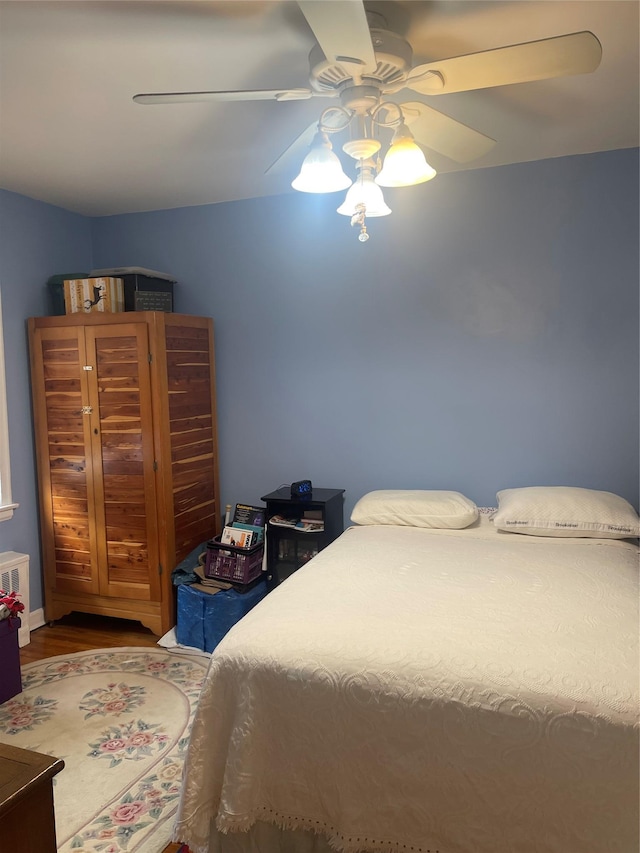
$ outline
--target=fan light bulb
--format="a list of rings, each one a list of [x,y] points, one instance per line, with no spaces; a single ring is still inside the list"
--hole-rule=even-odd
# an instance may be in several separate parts
[[[389,215],[392,211],[385,202],[382,191],[373,178],[373,166],[369,163],[361,161],[358,165],[360,174],[348,191],[342,205],[336,209],[338,213],[347,216],[353,216],[361,205],[365,207],[367,217],[377,217]]]
[[[309,151],[302,164],[300,172],[291,185],[295,190],[311,193],[325,193],[338,191],[348,188],[352,183],[351,179],[344,173],[339,158],[332,150],[332,146],[326,133],[318,131],[315,136]]]
[[[428,163],[422,151],[415,141],[411,133],[403,121],[395,133],[391,145],[384,159],[383,167],[375,181],[379,186],[394,187],[410,186],[425,182],[435,177],[436,171]]]

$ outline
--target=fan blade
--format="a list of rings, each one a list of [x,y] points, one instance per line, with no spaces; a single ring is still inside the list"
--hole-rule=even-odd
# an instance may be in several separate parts
[[[294,168],[293,163],[299,168],[309,148],[318,129],[317,121],[309,125],[285,150],[265,171],[265,175],[270,174],[280,174],[285,171],[290,167]]]
[[[310,89],[300,88],[297,89],[242,90],[234,91],[214,91],[171,93],[143,93],[133,96],[134,102],[142,104],[157,104],[180,103],[270,100],[283,101],[309,99],[315,95]]]
[[[309,148],[318,130],[318,121],[314,121],[302,132],[266,170],[264,174],[280,174],[290,168],[299,169],[305,157],[309,152]],[[323,118],[323,128],[335,128],[333,133],[329,132],[330,140],[335,151],[338,144],[333,136],[340,137],[340,130],[346,129],[341,127],[344,120],[340,114],[328,115]]]
[[[423,94],[444,94],[593,72],[599,65],[602,54],[600,42],[590,31],[575,33],[461,56],[416,66],[410,74],[405,86]],[[435,77],[435,86],[432,74],[435,70],[443,79],[443,86]]]
[[[457,162],[463,163],[479,158],[490,150],[495,144],[495,140],[440,112],[420,102],[407,102],[400,105],[406,121],[417,141]]]
[[[363,3],[355,0],[332,0],[332,2],[318,2],[318,0],[298,0],[298,4],[327,60],[348,66],[355,66],[358,73],[373,72],[377,66],[369,28]]]

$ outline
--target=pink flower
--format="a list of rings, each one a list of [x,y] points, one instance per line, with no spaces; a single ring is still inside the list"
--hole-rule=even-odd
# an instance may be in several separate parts
[[[127,746],[140,747],[152,743],[154,739],[153,735],[147,732],[139,732],[128,738],[127,742]]]
[[[33,718],[30,714],[24,713],[26,714],[13,716],[11,720],[11,725],[16,728],[23,727],[27,727],[33,723]]]
[[[100,749],[105,752],[115,752],[120,750],[126,747],[126,742],[121,739],[115,738],[100,745]]]
[[[104,839],[111,838],[115,836],[117,831],[114,827],[110,828],[104,829],[98,833],[98,837]]]
[[[159,671],[164,670],[168,668],[168,664],[165,662],[153,662],[148,664],[148,671]]]
[[[122,700],[113,700],[108,702],[104,706],[104,710],[106,711],[118,713],[127,709],[127,703]]]
[[[137,801],[136,802],[124,803],[120,804],[116,809],[111,812],[111,817],[114,823],[122,825],[128,825],[133,823],[141,816],[149,810],[145,802]]]
[[[59,673],[66,673],[76,671],[82,668],[82,664],[75,662],[67,662],[69,663],[64,663],[55,668],[55,671]]]
[[[8,593],[4,590],[0,590],[0,606],[3,605],[7,608],[9,617],[14,617],[24,611],[25,607],[23,603],[18,600],[19,594],[15,591]]]

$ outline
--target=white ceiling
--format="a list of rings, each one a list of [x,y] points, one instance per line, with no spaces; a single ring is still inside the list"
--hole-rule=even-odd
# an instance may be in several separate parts
[[[324,100],[178,104],[142,106],[131,99],[138,92],[303,87],[308,85],[308,54],[315,40],[296,2],[233,0],[229,2],[169,2],[118,0],[108,2],[0,1],[0,187],[87,215],[103,215],[214,203],[288,192],[295,172],[265,176],[266,169],[330,102]],[[370,4],[386,14],[389,27],[404,35],[413,46],[414,64],[584,30],[592,30],[603,46],[601,67],[591,74],[433,97],[404,92],[400,100],[420,100],[495,139],[497,144],[484,157],[462,166],[434,153],[428,159],[442,172],[639,146],[639,3],[635,0],[536,0],[397,1]]]

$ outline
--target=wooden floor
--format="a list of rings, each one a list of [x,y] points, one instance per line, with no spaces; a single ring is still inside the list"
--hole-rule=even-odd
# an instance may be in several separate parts
[[[156,646],[159,637],[137,622],[87,614],[78,614],[74,613],[59,620],[52,626],[46,625],[31,632],[31,642],[19,650],[22,665],[50,657],[86,650],[127,646],[138,647]],[[180,845],[171,843],[160,853],[176,853],[180,849]]]
[[[31,632],[31,642],[20,650],[21,663],[24,664],[49,657],[86,650],[124,646],[155,646],[159,638],[138,622],[88,614],[73,613],[59,620],[51,627],[46,625]]]

